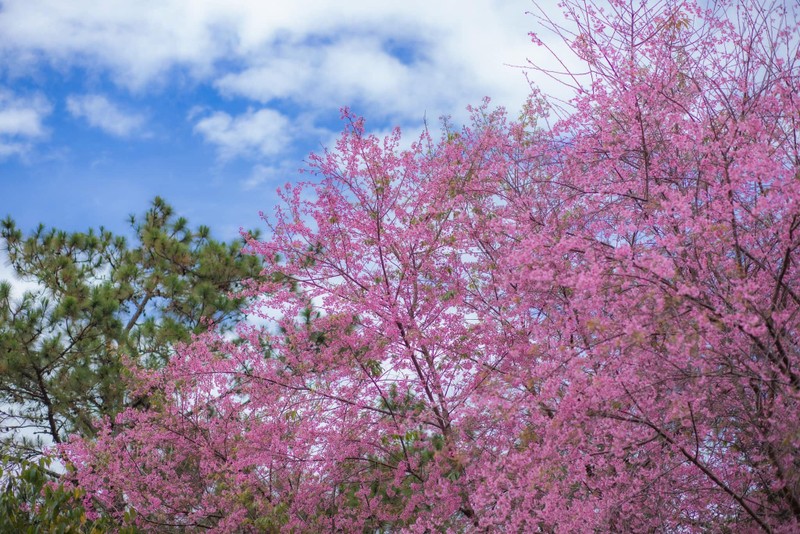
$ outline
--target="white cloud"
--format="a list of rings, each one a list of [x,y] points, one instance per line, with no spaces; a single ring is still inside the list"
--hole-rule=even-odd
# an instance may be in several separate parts
[[[140,132],[145,123],[145,118],[142,114],[124,111],[115,104],[108,100],[105,96],[96,94],[88,94],[86,95],[72,95],[67,98],[67,109],[73,117],[84,119],[90,126],[98,128],[112,135],[119,137],[128,137],[133,134]]]
[[[12,54],[18,64],[9,66],[20,70],[42,58],[58,66],[77,64],[94,68],[110,69],[117,84],[136,89],[157,81],[164,72],[177,65],[185,66],[201,75],[219,54],[215,53],[218,21],[224,20],[223,4],[211,1],[193,0],[166,1],[146,0],[134,3],[122,0],[99,2],[92,0],[12,0],[3,4],[0,20],[0,47]]]
[[[199,119],[195,125],[194,130],[202,136],[206,142],[217,146],[220,159],[227,160],[239,156],[256,158],[278,154],[290,141],[290,122],[288,118],[273,109],[264,108],[256,111],[251,109],[237,116],[232,116],[227,113],[218,111]],[[191,115],[196,117],[196,112]]]
[[[41,120],[42,119],[40,110],[35,107],[20,106],[16,103],[0,111],[0,135],[13,135],[29,137],[36,137],[42,135],[43,131]]]
[[[213,82],[223,92],[265,102],[277,97],[328,109],[355,104],[354,98],[368,104],[368,111],[393,118],[457,112],[488,94],[499,104],[519,107],[528,90],[520,72],[504,64],[524,64],[527,57],[539,52],[529,41],[526,33],[534,27],[534,19],[524,13],[531,8],[530,0],[477,0],[465,3],[457,0],[408,0],[401,2],[298,0],[291,2],[259,2],[252,0],[145,0],[141,2],[80,0],[5,0],[0,15],[0,48],[18,69],[33,68],[42,60],[60,66],[79,65],[110,74],[118,85],[137,90],[170,82],[163,75],[179,67],[194,81]],[[399,57],[393,47],[398,44],[412,52],[411,57]]]
[[[16,95],[8,90],[0,88],[0,159],[13,155],[23,155],[31,149],[34,141],[39,140],[47,136],[48,132],[43,123],[44,119],[52,112],[52,106],[42,95],[24,96]]]
[[[267,181],[274,179],[281,173],[277,168],[259,164],[254,166],[250,175],[242,184],[242,187],[246,190],[250,190],[255,188]]]
[[[419,120],[427,108],[437,112],[450,111],[452,100],[463,100],[463,87],[452,82],[458,78],[449,70],[441,70],[428,59],[422,59],[410,64],[406,64],[386,50],[384,41],[372,36],[350,36],[322,45],[303,44],[290,47],[278,47],[269,56],[256,58],[254,65],[240,71],[223,75],[214,84],[224,95],[241,96],[264,103],[277,99],[288,99],[311,109],[327,109],[362,103],[371,115],[399,120],[413,118]]]
[[[214,84],[227,95],[238,95],[262,102],[267,102],[276,98],[285,98],[293,96],[301,89],[314,85],[314,68],[318,60],[307,46],[305,49],[295,48],[288,50],[279,50],[278,54],[265,58],[255,65],[239,72],[224,75]]]

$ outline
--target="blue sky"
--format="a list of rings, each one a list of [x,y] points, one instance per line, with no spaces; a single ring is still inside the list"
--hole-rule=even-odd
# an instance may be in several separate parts
[[[512,110],[518,110],[529,90],[523,70],[514,67],[543,52],[532,45],[527,34],[536,27],[530,0],[402,1],[350,0],[346,1],[148,0],[1,0],[0,15],[0,216],[10,214],[25,231],[40,223],[76,231],[101,225],[124,232],[126,214],[142,212],[155,195],[162,195],[194,224],[208,224],[219,237],[235,237],[239,227],[261,227],[257,211],[271,212],[276,187],[296,179],[308,153],[332,145],[341,126],[338,109],[346,105],[366,118],[369,129],[386,133],[396,124],[411,134],[418,131],[424,118],[435,124],[440,115],[451,115],[457,123],[465,118],[464,108],[486,96]]]

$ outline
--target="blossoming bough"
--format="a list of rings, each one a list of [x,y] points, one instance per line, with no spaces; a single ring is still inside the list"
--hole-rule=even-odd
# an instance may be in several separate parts
[[[254,312],[278,317],[278,330],[241,326],[242,344],[207,333],[183,348],[162,372],[140,376],[140,387],[159,392],[150,411],[127,410],[118,421],[125,429],[63,447],[96,508],[151,530],[182,526],[265,531],[463,531],[500,529],[513,532],[634,531],[792,532],[800,528],[798,317],[800,298],[797,261],[800,189],[797,13],[777,2],[718,2],[710,12],[690,2],[612,2],[602,11],[591,2],[565,1],[569,27],[542,20],[584,63],[569,79],[577,95],[558,113],[535,91],[518,122],[485,105],[474,110],[471,125],[435,140],[426,133],[408,150],[400,150],[398,131],[382,141],[366,134],[362,121],[350,116],[334,151],[311,158],[316,180],[282,190],[283,203],[271,218],[272,238],[249,243],[252,252],[268,258],[271,281],[249,291],[270,296]]]

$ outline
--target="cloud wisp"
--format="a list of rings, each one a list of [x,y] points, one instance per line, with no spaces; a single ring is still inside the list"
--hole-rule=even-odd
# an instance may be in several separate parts
[[[70,95],[66,100],[67,109],[73,117],[83,119],[91,126],[102,130],[111,135],[123,138],[142,133],[146,120],[145,116],[141,113],[125,111],[102,94],[86,94],[84,95]]]
[[[250,109],[241,114],[234,116],[222,111],[217,111],[202,117],[195,124],[194,131],[203,137],[206,142],[216,146],[219,158],[224,161],[237,157],[248,157],[256,159],[267,156],[273,156],[281,152],[290,142],[288,135],[290,122],[288,118],[279,112],[268,108],[255,110]]]
[[[45,137],[50,133],[44,124],[44,120],[52,111],[52,106],[42,94],[36,94],[29,96],[20,96],[7,89],[0,88],[0,160],[13,155],[26,155],[32,147],[34,142]]]

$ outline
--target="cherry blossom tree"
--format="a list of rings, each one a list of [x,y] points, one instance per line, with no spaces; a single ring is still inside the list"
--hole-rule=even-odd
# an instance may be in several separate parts
[[[368,134],[362,120],[345,114],[347,126],[334,149],[311,158],[311,180],[282,188],[267,241],[249,240],[249,250],[267,259],[267,283],[253,284],[247,294],[263,297],[251,312],[265,319],[266,327],[241,325],[237,342],[208,332],[183,347],[164,370],[138,373],[136,387],[151,400],[149,410],[128,410],[94,440],[75,440],[62,448],[91,507],[150,531],[201,527],[219,531],[649,531],[792,532],[800,528],[800,494],[797,259],[800,189],[798,30],[796,13],[779,2],[717,2],[710,8],[687,2],[611,2],[603,6],[572,0],[563,2],[567,22],[540,19],[584,64],[561,78],[576,91],[565,107],[535,90],[517,121],[486,104],[472,110],[472,123],[460,130],[446,124],[439,140],[426,132],[408,150],[401,150],[399,130],[382,140]]]

